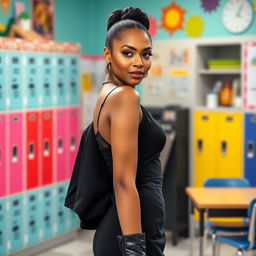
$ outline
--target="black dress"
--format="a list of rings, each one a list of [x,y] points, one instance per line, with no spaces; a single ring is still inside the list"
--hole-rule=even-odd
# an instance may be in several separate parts
[[[166,241],[164,232],[165,210],[164,200],[162,192],[162,182],[161,165],[159,157],[166,141],[166,136],[164,131],[147,110],[141,105],[143,116],[139,126],[138,142],[138,159],[136,184],[140,199],[141,211],[142,230],[146,235],[146,244],[147,256],[163,256],[163,253]],[[117,235],[122,235],[122,233],[118,217],[116,207],[114,193],[112,194],[112,204],[100,224],[95,233],[93,243],[93,252],[95,256],[121,256],[118,244]],[[96,137],[99,147],[108,166],[108,170],[113,176],[111,146],[97,131]],[[97,127],[101,110],[108,96],[116,88],[115,86],[106,97],[103,102],[98,115]]]

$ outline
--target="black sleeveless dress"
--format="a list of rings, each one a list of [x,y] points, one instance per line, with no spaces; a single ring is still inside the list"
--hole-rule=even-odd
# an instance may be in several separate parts
[[[142,230],[146,235],[146,246],[147,256],[163,256],[163,253],[166,241],[164,232],[165,212],[164,198],[162,192],[162,182],[161,165],[159,157],[166,141],[166,135],[164,131],[147,110],[141,105],[143,116],[139,126],[138,142],[138,158],[136,184],[140,198],[141,212]],[[118,244],[117,235],[122,235],[122,233],[116,209],[114,193],[112,194],[112,204],[100,224],[95,233],[93,243],[93,252],[95,256],[121,256]],[[111,90],[102,103],[98,116],[96,138],[100,149],[107,164],[109,173],[113,176],[111,145],[102,137],[98,131],[98,123],[101,110],[108,96],[116,87]]]

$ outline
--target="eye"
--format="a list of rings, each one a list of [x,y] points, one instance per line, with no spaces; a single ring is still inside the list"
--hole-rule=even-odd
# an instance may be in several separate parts
[[[133,55],[133,53],[128,51],[123,51],[122,54],[126,57],[132,57]]]
[[[145,52],[144,54],[143,52],[143,57],[148,59],[149,58],[153,55],[152,54],[151,52]]]

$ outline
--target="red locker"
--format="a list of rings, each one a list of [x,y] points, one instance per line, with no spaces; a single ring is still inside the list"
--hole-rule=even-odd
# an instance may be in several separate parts
[[[30,189],[35,188],[39,186],[39,181],[38,160],[38,129],[39,127],[38,112],[34,111],[32,112],[27,112],[26,115],[26,151],[27,177],[27,189]]]
[[[7,192],[7,181],[6,183],[7,175],[6,154],[6,147],[7,149],[6,140],[6,136],[7,138],[6,131],[7,133],[6,124],[6,117],[8,117],[4,114],[0,114],[0,197],[5,196]]]
[[[42,129],[40,133],[40,157],[41,177],[42,179],[40,183],[43,185],[51,184],[53,181],[53,114],[52,110],[46,110],[41,112],[40,117],[40,122]]]

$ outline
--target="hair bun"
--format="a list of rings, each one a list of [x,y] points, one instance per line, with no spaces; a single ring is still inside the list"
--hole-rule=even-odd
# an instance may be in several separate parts
[[[109,18],[108,23],[107,30],[108,30],[116,23],[122,20],[127,20],[127,19],[136,21],[142,24],[148,31],[149,27],[149,20],[147,14],[142,11],[141,10],[140,8],[132,7],[128,7],[122,10],[121,9],[115,10],[112,12]]]

